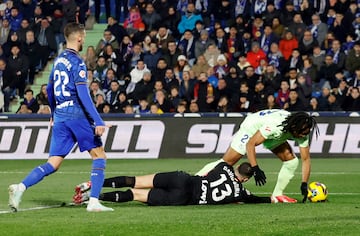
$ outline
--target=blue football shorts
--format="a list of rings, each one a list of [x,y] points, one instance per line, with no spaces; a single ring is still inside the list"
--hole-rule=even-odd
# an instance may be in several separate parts
[[[95,126],[91,125],[87,119],[79,119],[75,120],[71,120],[62,122],[58,122],[54,123],[52,130],[51,141],[50,147],[49,156],[61,156],[65,157],[72,149],[77,142],[78,146],[81,152],[85,151],[89,151],[94,148],[102,146],[102,141],[100,136],[95,136]]]

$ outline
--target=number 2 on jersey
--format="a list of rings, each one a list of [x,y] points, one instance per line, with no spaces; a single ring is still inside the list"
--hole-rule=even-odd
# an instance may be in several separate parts
[[[54,73],[54,92],[55,96],[59,96],[61,95],[67,97],[71,95],[69,91],[66,90],[66,86],[69,82],[69,78],[67,73],[65,71],[55,70]]]

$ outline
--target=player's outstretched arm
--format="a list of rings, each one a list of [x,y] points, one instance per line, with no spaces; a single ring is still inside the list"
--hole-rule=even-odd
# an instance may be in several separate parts
[[[97,128],[96,131],[96,135],[97,135],[101,136],[105,129],[105,125],[102,119],[96,109],[91,99],[89,91],[87,85],[87,83],[77,83],[76,86],[77,92],[82,103],[86,110],[94,121]]]
[[[252,169],[254,173],[254,177],[256,184],[257,185],[261,186],[265,184],[266,182],[266,178],[265,174],[259,167],[257,163],[256,157],[256,153],[255,148],[256,146],[261,144],[266,140],[262,134],[258,130],[249,140],[246,145],[247,155],[249,161],[252,167]]]
[[[51,110],[51,114],[53,118],[54,110],[55,112],[56,103],[54,95],[53,85],[52,81],[48,81],[50,82],[47,85],[46,90],[47,90],[49,106]]]
[[[307,184],[310,176],[311,168],[310,150],[309,146],[307,147],[301,147],[299,148],[302,161],[302,182],[300,187],[301,193],[303,196],[303,202],[305,202],[307,198],[308,189],[307,191],[307,189],[308,185]]]
[[[241,202],[248,203],[256,204],[261,203],[275,203],[271,197],[262,197],[254,195],[247,190],[244,190],[244,194],[242,194],[243,198],[242,196]]]

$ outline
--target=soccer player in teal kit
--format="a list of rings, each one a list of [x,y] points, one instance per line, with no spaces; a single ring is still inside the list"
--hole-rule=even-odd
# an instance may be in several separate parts
[[[298,143],[302,162],[302,182],[300,187],[304,202],[307,196],[307,183],[309,179],[311,167],[310,159],[309,134],[314,129],[317,137],[319,131],[315,119],[311,116],[304,112],[291,113],[284,110],[273,109],[271,110],[264,110],[248,115],[242,123],[240,128],[234,136],[230,146],[226,152],[220,160],[207,164],[196,174],[201,176],[207,173],[220,162],[224,161],[233,166],[238,160],[246,154],[252,168],[256,185],[264,185],[266,182],[266,177],[264,173],[257,164],[255,147],[261,144],[267,149],[271,151],[283,162],[282,167],[278,175],[277,183],[273,191],[272,197],[283,196],[283,191],[294,176],[295,171],[298,165],[298,159],[287,140],[294,140]],[[292,202],[296,202],[295,198]]]
[[[23,181],[18,184],[13,184],[9,186],[9,206],[13,211],[17,211],[24,191],[33,185],[38,183],[45,177],[55,172],[60,166],[63,160],[72,149],[77,142],[81,151],[88,151],[93,161],[91,175],[92,186],[89,203],[86,210],[90,212],[105,211],[113,211],[113,209],[103,206],[98,200],[104,180],[104,172],[106,164],[106,155],[102,145],[101,136],[105,130],[105,124],[96,110],[94,105],[90,97],[87,82],[87,69],[79,54],[82,49],[86,35],[84,27],[77,23],[68,23],[64,29],[64,34],[66,41],[66,49],[55,59],[53,68],[50,75],[47,88],[48,98],[52,113],[51,123],[53,124],[49,157],[48,162],[33,169]]]

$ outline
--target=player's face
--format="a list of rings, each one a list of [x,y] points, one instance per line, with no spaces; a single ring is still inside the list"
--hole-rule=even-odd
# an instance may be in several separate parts
[[[308,128],[300,132],[296,131],[293,131],[292,134],[294,138],[302,138],[307,136],[310,132],[310,128]]]
[[[79,46],[79,51],[82,51],[83,50],[83,46],[85,42],[85,39],[86,35],[85,30],[84,32],[79,34],[79,40],[78,38]]]

